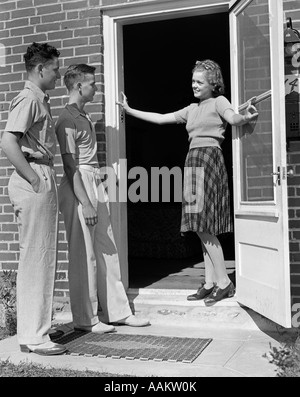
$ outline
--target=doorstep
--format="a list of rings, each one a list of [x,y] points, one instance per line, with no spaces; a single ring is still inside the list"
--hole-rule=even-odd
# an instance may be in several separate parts
[[[216,328],[220,329],[252,331],[275,332],[290,332],[293,334],[296,330],[282,327],[252,310],[238,303],[236,297],[222,300],[212,307],[206,307],[203,301],[187,302],[187,296],[195,292],[194,290],[151,289],[147,288],[137,289],[129,288],[127,292],[128,298],[133,311],[138,317],[148,317],[152,325],[184,327],[207,329]],[[57,298],[55,298],[54,310],[56,319],[71,318],[69,301],[65,299],[61,301]]]
[[[195,292],[194,290],[174,290],[144,289],[129,289],[127,293],[131,305],[139,317],[148,317],[152,324],[163,324],[167,325],[209,328],[216,326],[219,328],[223,328],[251,330],[262,330],[270,332],[277,332],[281,328],[285,331],[287,330],[248,308],[238,303],[236,297],[222,300],[212,307],[205,306],[204,301],[187,302],[187,296]]]

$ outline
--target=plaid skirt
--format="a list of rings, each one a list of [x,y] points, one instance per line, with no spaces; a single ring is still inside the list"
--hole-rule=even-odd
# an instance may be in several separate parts
[[[183,233],[190,231],[197,232],[205,232],[214,235],[218,235],[233,231],[233,224],[230,209],[230,195],[228,185],[228,177],[223,155],[221,149],[217,147],[201,147],[190,150],[187,156],[185,165],[182,212],[181,231]]]

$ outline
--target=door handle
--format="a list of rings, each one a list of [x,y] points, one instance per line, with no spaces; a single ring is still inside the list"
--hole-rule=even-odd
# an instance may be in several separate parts
[[[275,176],[277,177],[276,184],[280,185],[281,183],[281,167],[278,167],[278,171],[276,172],[271,173],[270,175],[274,177]]]
[[[283,179],[290,178],[294,176],[294,170],[292,169],[286,172],[286,168],[284,166],[283,171]],[[276,184],[277,182],[279,186],[281,182],[281,167],[278,167],[278,172],[274,172],[269,175],[277,177],[277,179]]]

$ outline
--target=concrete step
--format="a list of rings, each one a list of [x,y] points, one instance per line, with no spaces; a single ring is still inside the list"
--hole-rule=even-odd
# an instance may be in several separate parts
[[[222,300],[212,307],[206,307],[203,301],[192,302],[187,300],[188,295],[195,293],[195,290],[163,289],[151,289],[147,288],[139,289],[135,289],[129,288],[127,292],[130,304],[133,310],[138,317],[146,317],[150,319],[151,324],[161,326],[188,327],[194,327],[204,330],[214,329],[223,330],[227,330],[262,331],[268,333],[276,333],[280,332],[284,333],[292,331],[282,327],[252,310],[240,304],[236,297]],[[54,307],[55,319],[59,321],[72,321],[69,300],[56,301]]]
[[[129,289],[127,293],[129,298],[130,303],[136,314],[140,317],[145,317],[149,318],[152,324],[161,325],[170,325],[188,327],[213,328],[211,327],[251,330],[257,330],[271,332],[286,331],[286,329],[278,325],[248,308],[239,304],[236,297],[225,299],[211,307],[206,307],[203,301],[199,301],[193,302],[187,301],[187,296],[195,292],[195,290],[170,290],[148,289]]]

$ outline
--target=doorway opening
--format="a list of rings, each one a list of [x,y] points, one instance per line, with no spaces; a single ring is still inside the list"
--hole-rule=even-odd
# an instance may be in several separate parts
[[[230,100],[230,62],[229,17],[228,12],[160,21],[132,24],[123,26],[124,67],[124,78],[125,92],[131,106],[138,109],[162,113],[169,113],[180,109],[195,101],[191,87],[191,72],[196,60],[213,59],[221,66],[226,86],[226,95]],[[128,200],[127,210],[128,218],[128,250],[129,288],[188,289],[196,289],[204,276],[204,266],[200,240],[195,233],[180,235],[181,203],[176,202],[172,196],[170,202],[164,202],[161,196],[159,202],[150,202],[151,188],[149,181],[148,192],[148,202],[140,202],[134,203]],[[152,167],[166,167],[170,170],[174,167],[181,167],[182,173],[188,149],[188,136],[184,125],[168,125],[160,126],[148,123],[126,116],[126,151],[128,171],[135,167],[143,167],[150,176]],[[234,276],[234,233],[226,235],[219,236],[223,248],[229,275]],[[227,128],[225,141],[222,147],[228,171],[232,202],[233,202],[231,127]],[[135,182],[128,179],[128,187]],[[170,192],[175,191],[171,183]]]

